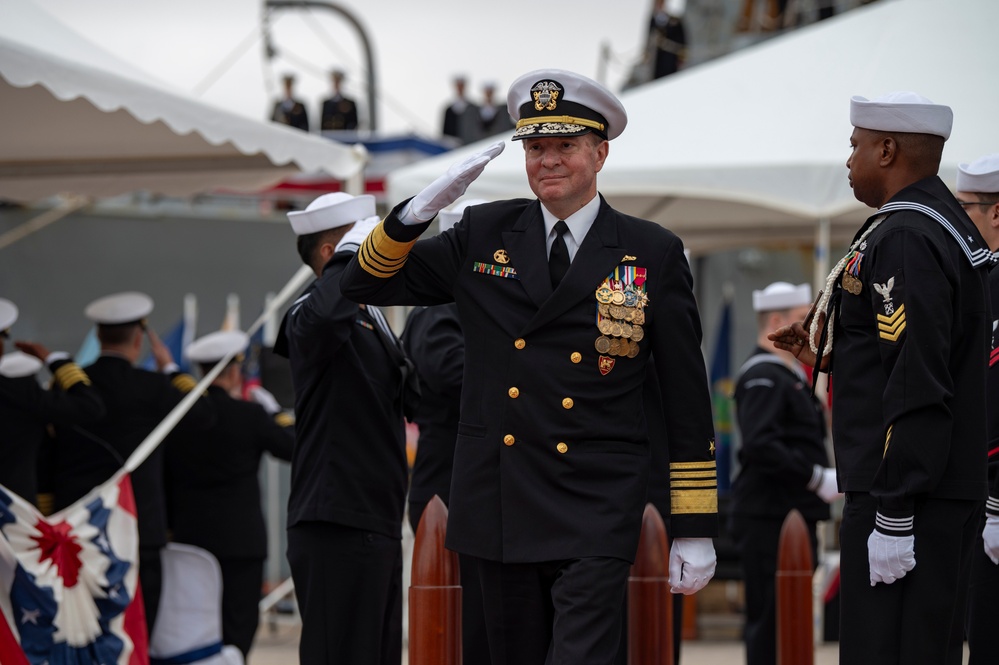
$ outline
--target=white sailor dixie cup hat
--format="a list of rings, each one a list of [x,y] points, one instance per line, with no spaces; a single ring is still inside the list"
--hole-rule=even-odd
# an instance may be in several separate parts
[[[190,361],[202,364],[216,363],[231,354],[236,361],[242,361],[241,355],[249,345],[249,337],[245,332],[233,330],[231,331],[219,331],[211,333],[195,340],[186,348],[186,355]]]
[[[935,104],[928,99],[913,92],[891,92],[871,100],[858,96],[851,97],[850,118],[851,124],[855,127],[877,131],[930,134],[949,139],[953,122],[953,113],[951,108],[945,105]]]
[[[796,286],[786,282],[774,282],[763,289],[753,291],[753,311],[760,312],[786,310],[811,304],[811,289],[809,284],[805,283]]]
[[[343,192],[323,194],[310,203],[304,211],[294,211],[287,213],[290,223],[295,234],[300,236],[336,228],[376,216],[375,196],[367,195],[353,196]]]
[[[139,292],[124,292],[106,296],[93,301],[85,309],[85,316],[92,321],[100,325],[119,325],[137,323],[144,323],[144,319],[153,311],[153,300],[146,294]]]
[[[959,164],[956,186],[957,191],[970,192],[977,192],[990,194],[999,192],[999,152],[978,159],[969,164]]]
[[[6,334],[8,330],[16,321],[18,317],[18,308],[14,303],[8,300],[0,298],[0,334]]]
[[[607,140],[614,139],[622,133],[627,123],[627,115],[623,106],[614,94],[597,82],[579,74],[559,69],[543,69],[530,72],[517,79],[510,87],[507,99],[508,112],[517,125],[513,140],[520,140],[530,137],[563,137],[576,136],[591,132]]]
[[[10,378],[20,378],[34,375],[43,367],[43,362],[35,357],[18,350],[6,354],[0,357],[0,375]]]

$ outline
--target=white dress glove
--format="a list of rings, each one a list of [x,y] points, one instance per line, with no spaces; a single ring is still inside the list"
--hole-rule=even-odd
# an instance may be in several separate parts
[[[986,524],[983,530],[984,551],[994,564],[999,565],[999,516],[988,515],[986,519]]]
[[[914,551],[914,535],[894,536],[885,534],[875,529],[868,538],[868,546],[871,586],[875,586],[879,582],[890,584],[903,577],[916,566]],[[878,513],[877,521],[890,523],[895,521],[884,517]],[[911,518],[906,518],[906,521],[911,523]]]
[[[414,197],[406,208],[399,216],[400,221],[407,226],[427,222],[435,218],[439,211],[450,205],[464,194],[467,188],[483,171],[487,163],[500,154],[506,145],[502,140],[494,143],[481,152],[476,153],[459,163],[452,165],[444,175],[438,178]]]
[[[378,216],[372,216],[355,222],[350,230],[348,230],[337,244],[334,251],[336,252],[345,251],[351,251],[356,252],[370,233],[381,221]]]
[[[808,486],[809,489],[813,491],[826,503],[830,503],[843,496],[838,490],[836,471],[834,468],[825,468],[819,465],[815,465],[814,468],[812,478]]]
[[[712,539],[708,538],[678,538],[673,540],[669,558],[669,581],[672,593],[689,595],[695,593],[707,585],[714,575],[717,561]]]
[[[282,408],[274,396],[268,391],[261,386],[254,386],[248,392],[250,399],[263,407],[266,412],[270,415],[276,414],[282,411]]]

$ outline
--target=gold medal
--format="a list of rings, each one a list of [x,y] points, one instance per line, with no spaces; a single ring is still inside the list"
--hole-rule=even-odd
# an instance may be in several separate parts
[[[598,310],[599,314],[603,317],[610,317],[610,309],[611,305],[604,303],[600,303],[598,306]]]
[[[625,300],[625,296],[623,291],[614,290],[612,294],[611,302],[616,305],[620,305],[624,304]]]
[[[612,339],[610,341],[609,354],[613,356],[620,355],[621,339]]]
[[[639,342],[632,340],[628,350],[627,357],[630,358],[635,358],[639,353]]]
[[[615,321],[611,324],[611,328],[610,333],[613,336],[618,338],[622,336],[622,328],[621,324]]]
[[[595,342],[595,348],[597,352],[602,354],[606,353],[610,350],[611,346],[611,340],[605,336],[600,336]]]
[[[630,324],[626,323],[621,323],[622,332],[621,337],[626,338],[632,338],[632,332],[633,328]]]
[[[636,309],[634,316],[631,323],[635,325],[643,325],[645,322],[645,315],[643,309]]]
[[[639,325],[633,325],[631,333],[631,339],[636,342],[641,341],[644,337],[644,329]]]
[[[841,281],[844,289],[854,295],[859,295],[862,290],[862,282],[852,275],[848,273],[844,273]]]
[[[612,334],[612,328],[613,322],[609,319],[601,319],[597,325],[598,329],[603,335],[607,335]]]
[[[627,308],[624,316],[624,320],[628,322],[633,322],[634,319],[638,310],[632,307],[633,308]]]
[[[613,296],[613,291],[608,285],[604,284],[596,290],[596,298],[598,302],[603,303],[611,303]]]
[[[620,305],[615,305],[613,304],[609,306],[610,313],[613,318],[619,320],[623,320],[626,314],[626,308]]]

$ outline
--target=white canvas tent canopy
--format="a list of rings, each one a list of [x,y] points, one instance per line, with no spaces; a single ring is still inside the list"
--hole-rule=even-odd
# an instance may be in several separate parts
[[[630,119],[624,134],[611,142],[609,157],[597,179],[600,192],[619,210],[657,222],[677,232],[694,253],[751,245],[808,245],[814,242],[845,244],[870,212],[854,199],[844,166],[849,154],[849,100],[854,94],[870,98],[896,90],[912,90],[953,108],[956,119],[939,174],[953,186],[957,165],[999,150],[999,89],[994,85],[999,44],[992,31],[999,22],[999,3],[994,0],[882,0],[621,94]],[[468,190],[467,197],[491,199],[534,195],[528,189],[521,146],[509,145]],[[394,201],[413,195],[454,163],[489,143],[484,141],[392,173],[388,181],[389,198]]]
[[[175,91],[91,43],[27,0],[5,3],[0,32],[0,198],[27,203],[63,192],[99,198],[142,189],[177,197],[222,188],[257,191],[300,171],[323,172],[344,180],[361,171],[366,157],[362,151],[273,123],[252,120],[205,104],[182,92]]]

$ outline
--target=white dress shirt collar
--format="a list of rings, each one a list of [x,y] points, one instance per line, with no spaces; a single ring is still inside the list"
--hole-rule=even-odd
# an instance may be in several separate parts
[[[570,262],[574,258],[577,251],[596,218],[600,205],[600,198],[597,194],[589,202],[576,212],[564,219],[569,230],[564,236],[569,254]],[[561,219],[551,213],[542,203],[541,207],[544,220],[546,237],[546,256],[547,256],[555,239],[554,226]]]

